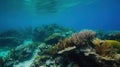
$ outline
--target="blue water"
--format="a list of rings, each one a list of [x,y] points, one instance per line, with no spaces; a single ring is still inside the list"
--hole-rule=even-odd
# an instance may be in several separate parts
[[[14,29],[21,28],[31,26],[33,27],[41,25],[46,24],[56,23],[63,26],[75,29],[76,30],[86,29],[101,30],[120,30],[120,0],[97,0],[89,4],[83,3],[85,4],[80,4],[73,7],[69,8],[57,13],[53,14],[46,15],[42,14],[33,14],[28,11],[20,9],[13,10],[11,9],[5,9],[5,6],[8,4],[4,4],[5,2],[5,0],[0,0],[0,30],[4,30],[12,28],[16,28]],[[8,1],[10,0],[6,0],[6,2]]]

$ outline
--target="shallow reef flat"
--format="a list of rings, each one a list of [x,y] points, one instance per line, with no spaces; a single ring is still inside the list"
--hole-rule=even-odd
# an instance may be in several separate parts
[[[84,30],[76,31],[72,29],[63,27],[56,24],[49,24],[51,25],[46,25],[40,26],[33,28],[29,27],[23,30],[14,30],[4,31],[0,33],[0,51],[4,51],[2,52],[0,52],[0,54],[4,53],[4,57],[3,55],[1,55],[0,60],[0,67],[120,67],[120,31],[103,32],[99,31],[89,30]],[[7,53],[5,53],[6,50]]]

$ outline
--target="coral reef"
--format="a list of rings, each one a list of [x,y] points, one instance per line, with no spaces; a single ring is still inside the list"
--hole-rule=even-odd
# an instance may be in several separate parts
[[[113,33],[110,33],[105,37],[108,38],[111,40],[115,40],[120,41],[120,32],[111,32]]]
[[[35,42],[44,42],[44,41],[48,43],[49,42],[50,44],[53,43],[53,42],[55,40],[54,38],[58,37],[57,38],[56,41],[58,41],[59,40],[59,38],[63,38],[64,37],[64,38],[71,35],[72,34],[71,29],[68,29],[68,28],[63,28],[64,27],[58,26],[57,24],[46,25],[41,27],[37,27],[33,30],[33,38],[32,39],[33,39],[33,41],[35,41]],[[56,33],[58,33],[57,35]],[[52,41],[52,39],[54,40]],[[51,43],[50,41],[52,41]],[[51,40],[50,39],[51,39]],[[50,40],[50,41],[49,41]]]
[[[91,47],[87,46],[92,43],[91,40],[95,38],[95,32],[90,30],[85,30],[81,31],[78,33],[73,34],[72,36],[63,40],[61,40],[56,44],[55,45],[50,47],[46,50],[43,51],[43,53],[42,51],[40,55],[46,55],[46,54],[50,56],[52,56],[52,60],[56,59],[57,54],[58,55],[61,55],[61,59],[57,61],[62,61],[59,63],[55,63],[55,62],[53,63],[57,66],[56,64],[60,65],[58,66],[67,67],[69,65],[69,61],[76,63],[77,63],[76,66],[78,64],[79,66],[78,61],[81,60],[79,58],[80,56],[84,57],[84,52],[83,54],[84,50],[87,54],[87,49]],[[85,49],[82,48],[86,47],[85,48]],[[86,62],[87,64],[87,59]],[[45,64],[40,64],[43,65]],[[77,60],[78,58],[79,60]],[[72,58],[74,59],[71,59]],[[66,62],[63,62],[64,61]]]
[[[4,67],[4,61],[2,57],[0,57],[0,67]]]
[[[101,31],[97,32],[96,32],[92,30],[82,30],[79,32],[73,33],[74,31],[70,29],[59,26],[55,24],[50,24],[52,25],[47,25],[39,27],[33,28],[35,29],[29,28],[28,28],[24,30],[18,30],[20,31],[15,30],[11,30],[3,32],[0,33],[0,45],[1,51],[5,50],[8,52],[6,56],[2,57],[0,57],[0,67],[10,67],[19,66],[20,63],[23,66],[21,63],[26,61],[30,60],[29,66],[32,67],[120,67],[120,41],[119,32],[110,33]],[[2,47],[6,46],[10,49],[8,49]]]
[[[25,45],[21,45],[15,48],[16,49],[11,49],[11,50],[8,55],[7,55],[5,59],[5,64],[6,62],[5,66],[10,67],[8,66],[12,66],[19,63],[20,62],[30,59],[33,54],[35,49],[37,45],[36,43],[30,43],[32,44]]]
[[[14,47],[19,45],[23,42],[23,38],[22,40],[20,36],[22,35],[16,30],[10,30],[0,33],[0,46],[5,46]]]
[[[113,40],[101,40],[97,38],[94,40],[93,41],[94,46],[95,44],[96,51],[97,53],[103,56],[107,56],[112,54],[111,53],[113,54],[111,55],[115,55],[113,53],[116,52],[120,52],[120,42]]]
[[[44,51],[43,52],[43,53],[48,54],[56,54],[56,52],[60,53],[65,51],[71,50],[77,47],[85,48],[83,47],[88,48],[89,48],[89,44],[91,44],[91,39],[94,39],[95,37],[95,32],[90,30],[84,30],[78,33],[73,34],[70,38],[67,38],[63,40],[59,40],[59,41],[55,46],[49,47],[50,48]],[[67,47],[67,50],[66,49]],[[65,49],[65,50],[64,51],[64,49]]]
[[[39,59],[38,58],[36,63],[34,59],[34,61],[32,65],[35,65],[33,66],[37,67],[35,64],[40,62],[40,64],[41,65],[37,64],[39,66],[50,66],[67,67],[75,67],[73,66],[80,67],[95,67],[93,66],[102,67],[119,67],[120,65],[119,66],[120,57],[119,50],[120,42],[119,42],[115,40],[101,40],[97,38],[96,37],[96,32],[95,32],[91,30],[85,30],[81,31],[72,35],[72,36],[59,41],[57,44],[53,45],[52,45],[46,49],[42,49],[44,50],[38,54],[37,58],[41,57],[42,56],[49,56],[49,58],[44,60],[44,62]]]
[[[59,33],[54,33],[45,39],[45,43],[51,44],[55,44],[58,43],[59,38],[60,39],[63,39],[64,37],[60,35],[62,34]]]
[[[42,56],[36,56],[34,62],[33,60],[34,64],[33,62],[30,67],[35,67],[33,66],[37,67],[35,66],[42,66],[40,65],[45,64],[45,63],[49,58],[50,60],[50,56],[44,55]]]
[[[21,35],[21,38],[25,40],[30,39],[32,39],[33,31],[33,27],[29,26],[29,27],[22,28],[19,30]]]
[[[120,41],[120,31],[112,31],[108,32],[102,31],[98,31],[97,33],[97,37],[101,39],[111,40],[115,40]]]
[[[91,45],[91,40],[95,38],[95,36],[96,36],[94,31],[88,30],[85,30],[81,31],[78,33],[73,34],[70,38],[66,38],[65,40],[61,41],[56,45],[58,45],[58,49],[60,49],[60,50],[65,48],[75,46],[83,48],[84,47],[89,47],[90,43]]]

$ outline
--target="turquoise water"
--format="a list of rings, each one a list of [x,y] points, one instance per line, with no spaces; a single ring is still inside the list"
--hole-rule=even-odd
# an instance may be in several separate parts
[[[41,25],[46,24],[56,23],[63,26],[72,28],[76,30],[87,29],[111,30],[120,30],[120,3],[119,5],[120,1],[118,0],[91,0],[88,2],[87,2],[88,0],[85,0],[85,3],[84,0],[75,0],[76,3],[80,1],[82,3],[65,8],[64,7],[60,8],[56,8],[56,12],[54,13],[44,12],[44,11],[40,13],[36,13],[34,8],[27,6],[23,5],[25,4],[24,0],[11,0],[13,1],[5,0],[0,0],[0,29],[3,30],[13,28],[21,28],[31,26],[33,27]],[[69,0],[71,1],[66,0],[66,1],[63,5],[63,6],[68,4],[69,6],[69,2],[72,4],[71,2],[74,1],[74,0]],[[43,5],[42,7],[44,7]]]
[[[0,0],[0,67],[96,67],[112,67],[117,66],[115,67],[120,67],[120,13],[120,0]]]

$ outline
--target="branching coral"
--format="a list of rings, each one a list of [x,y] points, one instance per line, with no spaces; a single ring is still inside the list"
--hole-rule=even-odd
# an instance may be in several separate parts
[[[76,47],[80,47],[81,48],[90,46],[91,43],[90,43],[93,38],[94,40],[95,36],[95,32],[90,30],[85,30],[81,31],[78,33],[73,34],[70,38],[67,38],[63,40],[60,39],[58,43],[56,44],[54,45],[56,46],[51,47],[48,49],[42,52],[42,54],[48,54],[52,55],[58,53],[62,53],[68,51],[69,51],[76,48]]]
[[[85,30],[81,31],[78,33],[73,34],[72,37],[64,39],[65,40],[60,40],[57,45],[58,51],[63,50],[66,48],[73,47],[75,46],[78,47],[80,46],[82,49],[83,46],[88,47],[90,45],[90,41],[95,38],[95,34],[97,34],[93,31],[89,30]]]
[[[80,67],[95,67],[93,66],[102,67],[119,67],[120,63],[120,54],[118,54],[120,50],[120,42],[119,42],[115,40],[101,40],[97,38],[96,37],[96,33],[94,31],[88,30],[85,30],[81,31],[72,35],[71,37],[64,39],[65,40],[60,39],[58,43],[54,45],[49,46],[49,47],[41,52],[40,52],[39,56],[43,55],[45,56],[49,56],[50,58],[44,61],[46,61],[46,62],[50,60],[51,60],[55,61],[55,62],[52,63],[56,64],[56,63],[55,59],[57,57],[59,57],[58,61],[57,59],[58,64],[56,65],[61,65],[58,67],[67,67],[71,65],[75,66],[73,65],[75,64]],[[39,59],[38,62],[39,62],[43,61],[40,59]],[[37,63],[36,61],[34,64],[36,65],[35,63]],[[43,64],[43,66],[45,62],[42,63]],[[39,58],[38,56],[37,58]],[[45,59],[44,57],[43,59]],[[39,63],[40,65],[41,63]]]
[[[62,39],[59,40],[57,44],[48,46],[47,44],[44,44],[45,48],[43,47],[40,48],[41,52],[39,52],[37,57],[35,59],[33,64],[32,65],[36,67],[41,66],[47,65],[53,67],[53,64],[57,66],[55,67],[67,67],[71,66],[72,67],[72,65],[78,67],[76,66],[81,67],[96,67],[94,66],[99,67],[119,67],[120,65],[120,53],[119,55],[120,49],[120,42],[115,40],[101,40],[97,38],[96,37],[96,33],[94,31],[90,30],[84,30],[77,33],[75,33],[70,37],[66,38],[62,40]],[[52,40],[53,36],[50,36],[50,39],[48,36],[48,40]],[[51,41],[49,42],[55,42],[53,41],[55,40]],[[58,59],[55,58],[60,58]],[[49,64],[51,63],[52,65]],[[46,40],[47,42],[47,39]]]
[[[64,39],[65,40],[59,40],[59,42],[52,48],[48,50],[48,54],[49,52],[53,54],[53,53],[58,52],[59,53],[63,53],[63,52],[71,50],[76,48],[77,47],[82,47],[80,48],[85,47],[89,47],[87,46],[91,44],[90,41],[95,38],[95,32],[90,30],[85,30],[81,31],[78,33],[73,34],[72,37]],[[53,52],[52,53],[52,51],[53,51]]]
[[[111,56],[115,54],[116,50],[117,50],[118,53],[120,50],[120,42],[113,40],[101,40],[97,38],[92,41],[95,46],[96,52],[102,56]]]
[[[85,45],[87,42],[88,41],[92,40],[95,36],[96,34],[94,31],[90,30],[84,30],[80,32],[72,35],[71,40],[72,41],[77,45]]]

